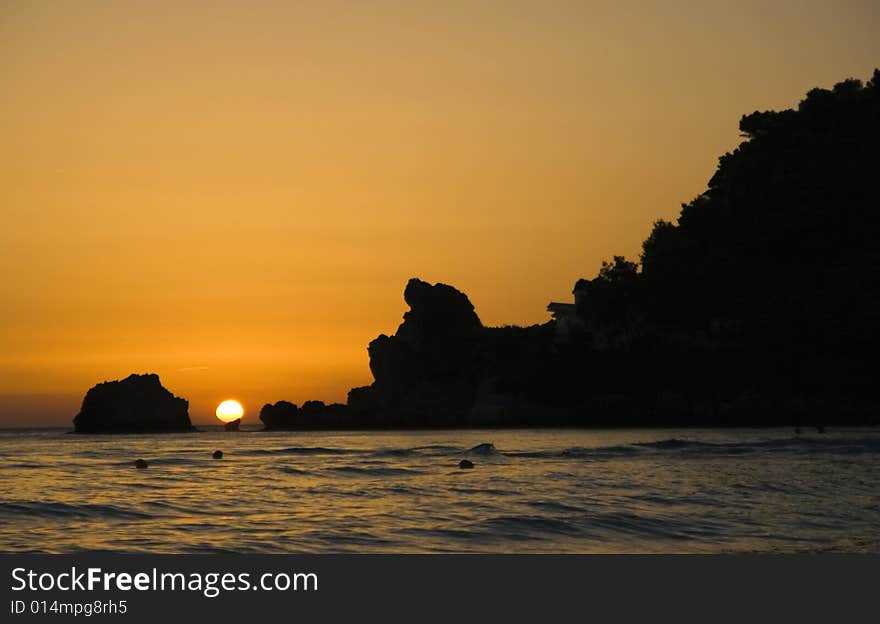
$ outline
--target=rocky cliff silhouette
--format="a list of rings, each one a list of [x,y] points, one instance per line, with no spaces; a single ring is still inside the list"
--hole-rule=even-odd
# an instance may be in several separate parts
[[[158,374],[133,374],[125,379],[100,383],[90,389],[85,395],[81,409],[74,419],[75,433],[125,433],[193,431],[188,412],[188,401],[175,396],[162,386]]]
[[[450,286],[440,283],[433,285],[414,278],[409,281],[404,292],[404,299],[411,309],[404,314],[404,320],[393,336],[380,335],[369,344],[370,368],[375,380],[372,385],[351,390],[347,399],[350,409],[361,414],[363,418],[376,419],[380,422],[390,418],[397,424],[413,424],[424,421],[437,425],[453,425],[461,420],[462,415],[473,403],[476,378],[475,353],[484,329],[467,296]]]
[[[733,152],[723,155],[706,191],[682,208],[677,224],[659,220],[643,246],[640,265],[618,257],[603,266],[598,277],[576,283],[578,338],[595,365],[584,367],[583,379],[595,398],[605,387],[657,420],[725,424],[821,424],[825,422],[873,422],[876,397],[867,364],[878,350],[876,326],[880,315],[877,277],[880,273],[880,207],[876,182],[880,153],[880,69],[867,84],[848,79],[829,90],[813,88],[795,110],[753,113],[742,117],[739,127],[746,140]]]
[[[618,256],[602,265],[597,277],[576,281],[573,302],[549,305],[554,318],[546,324],[529,327],[484,328],[467,296],[450,286],[410,279],[403,296],[410,308],[394,336],[381,335],[368,345],[373,384],[349,391],[348,406],[302,418],[291,404],[266,405],[261,416],[266,426],[338,427],[628,425],[747,425],[875,423],[877,400],[868,364],[878,349],[880,236],[877,172],[880,161],[880,69],[866,84],[848,79],[829,90],[813,88],[795,110],[745,114],[739,124],[745,140],[736,150],[722,156],[706,191],[684,206],[676,223],[659,220],[643,245],[640,263]]]

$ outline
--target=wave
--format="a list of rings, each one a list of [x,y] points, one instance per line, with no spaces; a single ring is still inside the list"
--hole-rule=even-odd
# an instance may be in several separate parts
[[[600,447],[571,447],[559,450],[547,450],[522,452],[512,451],[500,453],[509,458],[568,459],[600,460],[627,457],[650,456],[664,454],[682,458],[693,457],[735,455],[763,452],[826,453],[854,455],[866,453],[880,453],[880,439],[850,438],[821,438],[797,436],[797,437],[741,442],[712,442],[674,438],[645,442],[636,442],[631,444]]]
[[[169,489],[169,486],[150,482],[131,482],[129,483],[124,483],[125,487],[137,489],[144,489],[165,490]]]
[[[20,517],[24,515],[82,518],[148,519],[153,519],[152,515],[112,505],[103,504],[72,504],[57,502],[23,501],[17,502],[0,502],[0,516]]]
[[[545,512],[568,513],[576,513],[580,514],[585,512],[585,508],[578,507],[555,501],[543,500],[539,500],[535,501],[528,501],[526,505]]]
[[[278,469],[283,473],[295,475],[304,476],[311,474],[309,471],[299,469],[288,466],[282,466]]]
[[[316,455],[333,455],[337,456],[350,455],[377,457],[404,457],[418,455],[455,455],[460,454],[465,450],[457,446],[439,445],[424,445],[412,447],[390,448],[384,448],[372,450],[366,449],[356,449],[325,447],[289,447],[277,449],[257,449],[236,453],[242,455],[262,456],[267,455],[299,455],[303,456]]]
[[[211,461],[210,456],[207,456],[207,460],[203,459],[191,459],[175,457],[164,457],[160,456],[156,457],[145,454],[141,456],[147,463],[149,467],[166,466],[200,466]],[[108,462],[103,465],[108,466],[130,468],[134,466],[135,458],[139,456],[135,453],[131,459],[127,459],[123,461],[118,461]]]
[[[156,457],[154,458],[146,457],[146,460],[150,466],[154,465],[159,466],[165,465],[170,466],[194,466],[201,465],[211,460],[210,455],[206,454],[204,459],[191,459],[175,457]],[[125,462],[125,465],[132,465],[133,461]]]
[[[692,522],[685,517],[668,517],[646,516],[626,511],[619,511],[599,514],[589,518],[587,530],[592,529],[607,532],[613,535],[623,534],[640,539],[650,538],[666,540],[686,540],[691,538],[690,533],[695,530],[708,535],[723,535],[722,527],[715,527],[703,522],[698,525]]]
[[[637,443],[638,446],[663,450],[682,450],[688,452],[695,451],[720,454],[734,454],[764,451],[823,452],[850,454],[867,453],[880,453],[880,438],[811,437],[801,436],[743,442],[717,443],[699,441],[672,439],[646,443]]]
[[[411,450],[416,451],[427,451],[439,453],[457,453],[461,451],[461,447],[452,446],[446,445],[437,444],[433,445],[425,445],[413,447]]]
[[[418,455],[458,455],[464,450],[459,446],[439,445],[425,445],[413,447],[379,449],[370,453],[371,455],[379,457],[402,457]]]
[[[507,490],[496,488],[485,488],[487,487],[472,488],[457,486],[453,486],[448,489],[452,492],[467,494],[473,494],[483,496],[505,496],[518,494],[518,492],[513,490]],[[462,474],[471,471],[460,471],[460,470],[450,474]]]
[[[31,462],[20,462],[16,463],[0,463],[0,469],[44,469],[50,466],[47,464],[43,464]]]
[[[533,538],[535,533],[556,533],[570,535],[574,535],[581,532],[577,526],[565,520],[549,517],[523,516],[500,516],[480,522],[477,527],[493,534],[501,531],[509,537],[528,539]]]
[[[470,455],[490,456],[498,454],[496,447],[491,443],[481,443],[469,449],[466,453]]]
[[[698,441],[692,441],[675,438],[670,438],[670,439],[648,442],[638,442],[633,444],[634,446],[659,449],[677,449],[699,447],[713,447],[718,445],[706,442]]]
[[[277,449],[258,449],[237,453],[240,455],[340,455],[361,454],[369,452],[361,450],[320,447],[288,447]]]
[[[384,467],[368,468],[352,466],[335,466],[325,469],[337,473],[355,476],[390,476],[413,475],[421,474],[421,472],[409,469]]]
[[[501,454],[507,457],[518,458],[540,458],[544,459],[561,458],[584,459],[597,458],[595,459],[638,455],[641,451],[637,448],[630,445],[615,445],[604,447],[571,447],[560,450],[532,451],[524,452],[503,452]]]

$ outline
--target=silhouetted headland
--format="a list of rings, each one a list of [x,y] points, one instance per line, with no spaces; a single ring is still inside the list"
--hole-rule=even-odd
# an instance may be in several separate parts
[[[133,374],[125,379],[100,383],[90,389],[83,399],[81,410],[74,419],[75,433],[133,433],[156,432],[184,432],[194,430],[188,414],[188,401],[175,396],[162,386],[158,374]]]
[[[657,220],[637,263],[620,256],[603,264],[596,278],[577,280],[572,302],[550,302],[551,321],[530,327],[483,327],[467,296],[449,285],[410,280],[403,294],[409,309],[394,336],[379,335],[368,347],[373,384],[350,390],[347,404],[306,409],[284,401],[263,407],[260,418],[268,428],[560,426],[734,426],[876,424],[877,392],[867,364],[878,353],[880,222],[876,181],[880,152],[880,69],[868,83],[848,79],[829,90],[813,88],[795,110],[746,114],[738,126],[746,139],[734,152],[723,155],[706,191],[683,207],[676,223]]]

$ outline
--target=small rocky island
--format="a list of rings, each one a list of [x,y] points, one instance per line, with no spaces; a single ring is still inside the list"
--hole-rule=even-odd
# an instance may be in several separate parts
[[[175,396],[162,385],[157,374],[133,374],[125,379],[100,383],[90,389],[84,397],[81,409],[73,421],[76,433],[130,433],[185,432],[194,430],[188,412],[188,401]]]
[[[337,403],[327,405],[323,402],[315,400],[307,401],[300,407],[293,403],[282,400],[272,404],[265,404],[260,412],[260,418],[267,430],[291,430],[315,428],[327,428],[352,426],[347,417],[348,412],[347,406]]]
[[[224,423],[224,430],[228,432],[236,432],[240,430],[241,417],[232,421]]]

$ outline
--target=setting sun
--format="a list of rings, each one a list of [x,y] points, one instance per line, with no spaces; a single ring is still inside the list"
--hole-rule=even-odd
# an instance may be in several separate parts
[[[216,407],[216,414],[217,418],[225,423],[228,423],[241,418],[243,416],[244,410],[242,406],[238,401],[232,400],[225,400]]]

